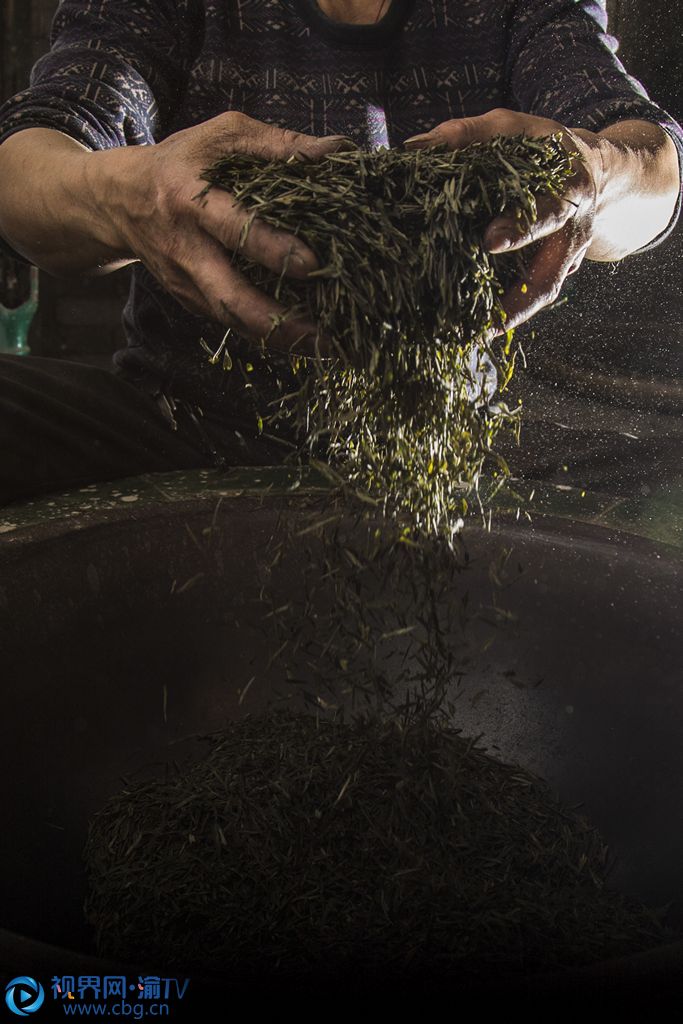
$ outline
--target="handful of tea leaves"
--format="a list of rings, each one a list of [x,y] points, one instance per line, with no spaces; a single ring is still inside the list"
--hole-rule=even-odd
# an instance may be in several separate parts
[[[294,416],[305,451],[312,455],[324,448],[333,482],[378,505],[388,515],[403,514],[417,531],[453,537],[467,508],[467,493],[477,488],[484,463],[491,460],[499,477],[508,469],[494,451],[493,442],[503,424],[516,425],[518,415],[501,400],[492,401],[497,382],[503,392],[514,369],[515,352],[510,335],[491,340],[492,329],[504,327],[501,294],[524,271],[519,256],[491,256],[482,245],[483,232],[494,217],[512,208],[523,223],[535,220],[537,196],[562,193],[572,162],[558,138],[501,137],[453,153],[442,147],[410,152],[390,150],[340,152],[317,162],[293,158],[286,162],[265,162],[246,154],[232,154],[203,173],[209,187],[223,187],[264,222],[300,236],[318,257],[320,266],[303,285],[235,255],[248,279],[282,301],[290,315],[303,313],[319,325],[318,338],[329,342],[331,359],[294,360],[300,386],[273,409],[273,416]],[[231,367],[229,334],[219,352]],[[263,359],[273,359],[265,347]]]
[[[607,852],[599,835],[580,815],[559,805],[543,782],[525,771],[496,761],[472,741],[433,720],[357,720],[351,724],[273,709],[266,717],[246,718],[209,738],[209,753],[191,766],[171,768],[165,777],[129,786],[111,800],[92,820],[86,853],[90,882],[87,912],[95,927],[100,954],[220,973],[232,982],[272,974],[322,983],[348,974],[354,980],[427,975],[435,980],[581,963],[645,948],[662,941],[666,933],[655,917],[607,887]]]

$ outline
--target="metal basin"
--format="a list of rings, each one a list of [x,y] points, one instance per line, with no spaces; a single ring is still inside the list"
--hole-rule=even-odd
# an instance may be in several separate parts
[[[285,520],[298,516],[310,495],[288,492],[288,480],[260,474],[239,485],[194,476],[189,487],[158,478],[146,493],[131,484],[87,489],[61,503],[36,502],[21,509],[5,509],[0,545],[0,674],[3,690],[3,841],[0,857],[0,927],[12,934],[86,953],[93,953],[81,910],[85,886],[81,857],[88,817],[140,766],[178,756],[188,735],[220,728],[227,718],[264,706],[280,681],[271,667],[260,598],[266,545]],[[506,593],[506,605],[515,615],[504,629],[473,623],[469,637],[467,671],[454,685],[458,724],[504,759],[524,765],[546,778],[568,804],[581,804],[618,857],[613,883],[656,907],[672,902],[671,921],[683,925],[683,692],[681,681],[680,553],[675,549],[628,533],[541,516],[532,523],[501,518],[489,534],[474,524],[466,533],[471,565],[462,580],[472,608],[491,605],[489,564],[502,548],[511,548],[522,571]],[[284,595],[296,586],[300,564],[293,557],[276,580]],[[638,976],[660,969],[652,959],[639,962]],[[683,955],[678,949],[675,972],[683,977]],[[256,681],[240,704],[241,691],[252,676]],[[25,960],[7,968],[27,970]]]

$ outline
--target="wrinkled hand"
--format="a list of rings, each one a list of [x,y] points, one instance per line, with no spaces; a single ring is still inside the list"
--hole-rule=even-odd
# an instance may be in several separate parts
[[[106,201],[118,249],[140,260],[171,295],[190,311],[217,321],[252,339],[268,338],[269,346],[308,353],[314,350],[316,327],[304,319],[289,319],[273,330],[273,322],[285,312],[284,307],[249,283],[231,261],[231,252],[239,246],[241,233],[250,215],[228,192],[214,188],[201,198],[200,174],[218,159],[234,152],[246,152],[267,158],[284,160],[297,153],[316,160],[340,148],[342,137],[317,138],[267,125],[238,112],[228,112],[197,126],[176,133],[155,146],[136,147],[122,153],[116,169],[116,199],[110,191]],[[288,276],[301,279],[319,266],[313,252],[294,235],[275,229],[254,217],[240,251],[247,257],[279,274],[285,266]]]
[[[512,252],[539,241],[539,246],[529,265],[525,282],[510,289],[501,299],[506,315],[505,325],[494,334],[519,326],[543,308],[557,300],[566,277],[578,269],[591,246],[602,176],[602,165],[597,136],[586,130],[570,130],[552,120],[503,109],[497,109],[476,117],[450,120],[439,125],[429,132],[406,141],[407,149],[443,144],[457,150],[475,142],[486,142],[499,135],[523,135],[534,137],[562,133],[562,143],[568,151],[580,155],[573,163],[574,171],[561,198],[545,196],[538,199],[538,219],[528,227],[518,220],[513,211],[497,218],[488,226],[484,236],[484,244],[490,253]]]

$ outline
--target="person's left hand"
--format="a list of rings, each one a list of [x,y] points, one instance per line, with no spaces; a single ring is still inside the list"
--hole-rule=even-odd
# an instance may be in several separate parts
[[[517,327],[544,307],[557,300],[566,277],[578,269],[592,244],[594,224],[602,180],[602,164],[598,135],[581,129],[569,130],[556,121],[504,109],[495,109],[483,115],[444,122],[426,134],[415,136],[403,144],[409,149],[446,144],[452,149],[461,149],[474,142],[484,143],[499,135],[538,137],[562,133],[562,143],[570,153],[579,153],[573,164],[574,173],[568,180],[562,197],[543,196],[538,200],[538,219],[527,228],[515,216],[513,211],[496,218],[488,227],[484,236],[484,244],[490,253],[511,252],[535,242],[541,242],[529,265],[525,282],[510,289],[501,299],[506,315],[505,324],[494,332],[494,336]]]

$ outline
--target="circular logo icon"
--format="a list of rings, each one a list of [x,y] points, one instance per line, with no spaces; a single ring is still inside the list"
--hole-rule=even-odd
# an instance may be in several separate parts
[[[31,977],[20,976],[13,979],[6,985],[5,998],[8,1008],[15,1014],[19,1016],[28,1016],[38,1010],[44,1002],[44,991],[40,983]]]

